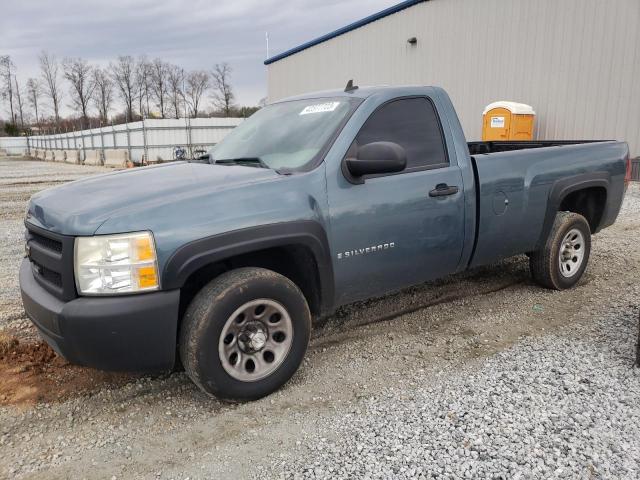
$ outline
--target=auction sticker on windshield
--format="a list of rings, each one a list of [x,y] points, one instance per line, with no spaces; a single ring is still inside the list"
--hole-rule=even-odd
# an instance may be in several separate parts
[[[315,113],[329,112],[333,111],[337,108],[340,102],[329,102],[318,104],[311,105],[307,106],[301,111],[299,115],[303,115]]]

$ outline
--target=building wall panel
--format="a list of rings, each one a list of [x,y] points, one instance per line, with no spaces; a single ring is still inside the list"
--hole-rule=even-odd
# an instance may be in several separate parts
[[[535,137],[550,139],[616,139],[628,141],[633,154],[640,155],[640,0],[429,0],[272,63],[268,67],[269,101],[305,92],[343,87],[351,77],[359,85],[393,85],[418,84],[442,86],[449,92],[460,116],[466,134],[471,141],[481,137],[481,116],[484,106],[495,100],[512,100],[533,105],[537,115]],[[414,47],[406,42],[415,35],[419,43]]]

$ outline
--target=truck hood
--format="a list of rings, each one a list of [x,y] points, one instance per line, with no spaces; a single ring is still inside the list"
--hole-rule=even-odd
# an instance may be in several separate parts
[[[122,212],[168,204],[193,196],[202,195],[203,191],[210,193],[236,187],[242,185],[276,179],[281,176],[272,170],[252,167],[179,162],[115,172],[83,179],[45,190],[36,194],[31,198],[27,214],[27,221],[48,230],[67,235],[92,235],[106,221],[112,216]]]

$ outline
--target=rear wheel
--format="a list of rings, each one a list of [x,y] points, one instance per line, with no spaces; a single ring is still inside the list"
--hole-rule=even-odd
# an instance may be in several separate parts
[[[591,243],[591,236],[589,224],[583,216],[572,212],[557,212],[553,226],[543,247],[539,250],[531,253],[530,258],[530,269],[534,280],[544,287],[559,290],[570,288],[577,284],[586,269],[590,253]]]
[[[306,300],[296,285],[285,277],[269,270],[258,268],[241,268],[221,275],[204,287],[196,296],[187,309],[181,328],[179,347],[182,362],[189,377],[205,392],[225,399],[240,400],[256,399],[273,392],[286,383],[299,367],[307,348],[311,327],[311,317]]]

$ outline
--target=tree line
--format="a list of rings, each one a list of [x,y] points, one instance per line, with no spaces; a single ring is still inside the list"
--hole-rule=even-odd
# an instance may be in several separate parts
[[[158,58],[150,60],[143,56],[137,58],[127,55],[120,56],[105,67],[90,64],[86,59],[66,57],[60,61],[52,54],[44,51],[38,56],[40,77],[30,78],[22,85],[18,82],[15,65],[9,55],[0,56],[0,95],[7,105],[10,120],[4,124],[7,134],[18,134],[36,126],[42,129],[66,130],[100,125],[124,123],[145,118],[171,118],[213,116],[249,116],[260,107],[237,107],[231,80],[232,70],[228,63],[215,64],[212,70],[197,70],[187,71],[176,65]],[[65,93],[68,94],[69,105],[76,117],[61,118]],[[206,109],[207,101],[212,108]],[[120,100],[120,104],[116,106],[116,99]]]

